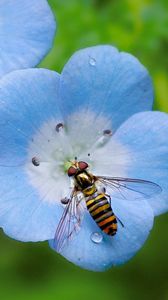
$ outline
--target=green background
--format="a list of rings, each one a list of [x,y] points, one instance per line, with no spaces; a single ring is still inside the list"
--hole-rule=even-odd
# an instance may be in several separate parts
[[[164,215],[156,218],[154,227],[145,245],[131,261],[122,266],[113,268],[103,273],[96,273],[83,270],[68,262],[62,257],[55,253],[48,247],[47,243],[22,243],[12,240],[1,233],[0,278],[0,299],[33,299],[53,299],[64,300],[103,299],[132,300],[154,299],[168,300],[168,216]],[[168,112],[168,54],[168,1],[132,0],[97,0],[93,1],[85,0],[48,0],[56,16],[58,27],[53,49],[39,66],[60,71],[72,53],[81,48],[99,44],[109,44],[116,45],[120,50],[132,53],[148,68],[153,79],[155,88],[155,109]]]

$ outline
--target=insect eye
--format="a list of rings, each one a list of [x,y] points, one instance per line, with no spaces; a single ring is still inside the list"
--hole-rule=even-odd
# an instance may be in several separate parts
[[[71,166],[68,170],[68,174],[69,178],[70,176],[74,176],[76,174],[77,170],[77,169]]]
[[[78,163],[79,169],[82,170],[86,170],[84,169],[88,168],[88,164],[85,162],[81,161],[79,162]]]

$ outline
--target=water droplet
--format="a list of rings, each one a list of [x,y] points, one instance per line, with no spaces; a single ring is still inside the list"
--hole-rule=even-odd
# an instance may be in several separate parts
[[[90,57],[89,62],[89,63],[91,66],[95,66],[96,64],[96,60],[94,58]]]
[[[98,233],[99,232],[95,232],[91,234],[91,239],[94,243],[98,244],[102,242],[103,238],[102,234]]]

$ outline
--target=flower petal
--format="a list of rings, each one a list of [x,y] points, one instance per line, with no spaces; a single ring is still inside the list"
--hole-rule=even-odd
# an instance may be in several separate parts
[[[0,168],[1,191],[0,198],[0,226],[4,231],[7,235],[15,239],[26,242],[29,241],[33,241],[34,242],[46,240],[53,237],[55,233],[57,224],[60,218],[61,212],[61,208],[57,205],[53,205],[49,204],[41,199],[37,190],[36,190],[30,185],[28,181],[29,179],[26,175],[23,168]]]
[[[166,113],[158,112],[146,112],[142,113],[139,113],[133,116],[128,120],[120,127],[116,133],[113,138],[121,143],[126,146],[131,158],[131,160],[127,162],[127,177],[136,178],[140,178],[146,180],[152,181],[157,184],[162,188],[162,193],[148,200],[149,204],[151,205],[154,210],[155,215],[158,215],[167,211],[168,209],[168,183],[167,185],[168,174],[168,116]]]
[[[41,148],[43,147],[42,143],[47,137],[38,131],[42,124],[52,118],[60,119],[60,113],[57,103],[59,83],[59,75],[51,71],[40,69],[26,69],[28,70],[15,71],[3,77],[0,82],[0,177],[1,182],[0,203],[0,225],[6,233],[16,239],[27,241],[34,241],[45,240],[53,237],[56,229],[56,224],[59,219],[59,207],[53,203],[49,203],[41,199],[38,189],[34,188],[30,181],[27,170],[27,164],[32,166],[31,161],[28,161],[28,147],[30,142],[36,144],[31,138],[38,132],[41,137]],[[46,181],[43,185],[48,184]],[[39,149],[36,149],[38,154]]]
[[[122,220],[124,227],[122,227],[118,222],[118,230],[116,235],[112,237],[108,236],[101,231],[88,213],[85,214],[85,217],[81,225],[81,229],[72,240],[71,239],[62,250],[61,253],[66,259],[85,269],[96,271],[103,271],[109,268],[113,265],[119,265],[130,259],[143,245],[153,225],[153,212],[149,205],[146,201],[128,201],[116,199],[113,199],[112,206],[115,214]],[[91,238],[93,233],[98,233],[99,235],[103,235],[103,240],[98,243],[93,242]],[[49,242],[51,247],[54,249],[54,242],[53,240]]]
[[[134,113],[151,109],[153,100],[153,90],[151,80],[147,71],[135,57],[127,53],[119,53],[117,49],[111,46],[98,46],[81,50],[75,53],[64,67],[61,78],[62,111],[67,115],[82,108],[85,109],[89,109],[112,119],[113,131],[125,120]]]
[[[55,23],[53,15],[49,6],[46,0],[39,0],[35,1],[31,0],[1,0],[0,7],[0,18],[1,22],[0,31],[0,42],[1,46],[0,59],[0,77],[9,72],[13,70],[26,68],[31,67],[37,65],[50,49],[52,45],[53,39],[55,32]]]

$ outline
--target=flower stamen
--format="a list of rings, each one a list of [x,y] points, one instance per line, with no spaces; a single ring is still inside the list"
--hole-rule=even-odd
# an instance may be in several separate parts
[[[37,157],[33,157],[32,160],[32,164],[35,166],[39,166],[40,164],[40,162],[38,158]]]
[[[104,130],[102,136],[98,138],[98,139],[93,145],[91,148],[92,151],[97,148],[99,148],[105,146],[109,141],[112,135],[112,131],[108,129],[106,130]],[[88,156],[90,156],[89,154]]]
[[[64,128],[64,124],[62,123],[58,123],[55,128],[56,130],[56,132],[60,132],[62,128],[63,129]]]
[[[63,198],[60,200],[62,204],[67,205],[68,204],[70,199],[66,197],[64,198]]]
[[[109,129],[107,129],[103,131],[103,135],[106,136],[111,136],[112,135],[112,131]]]

